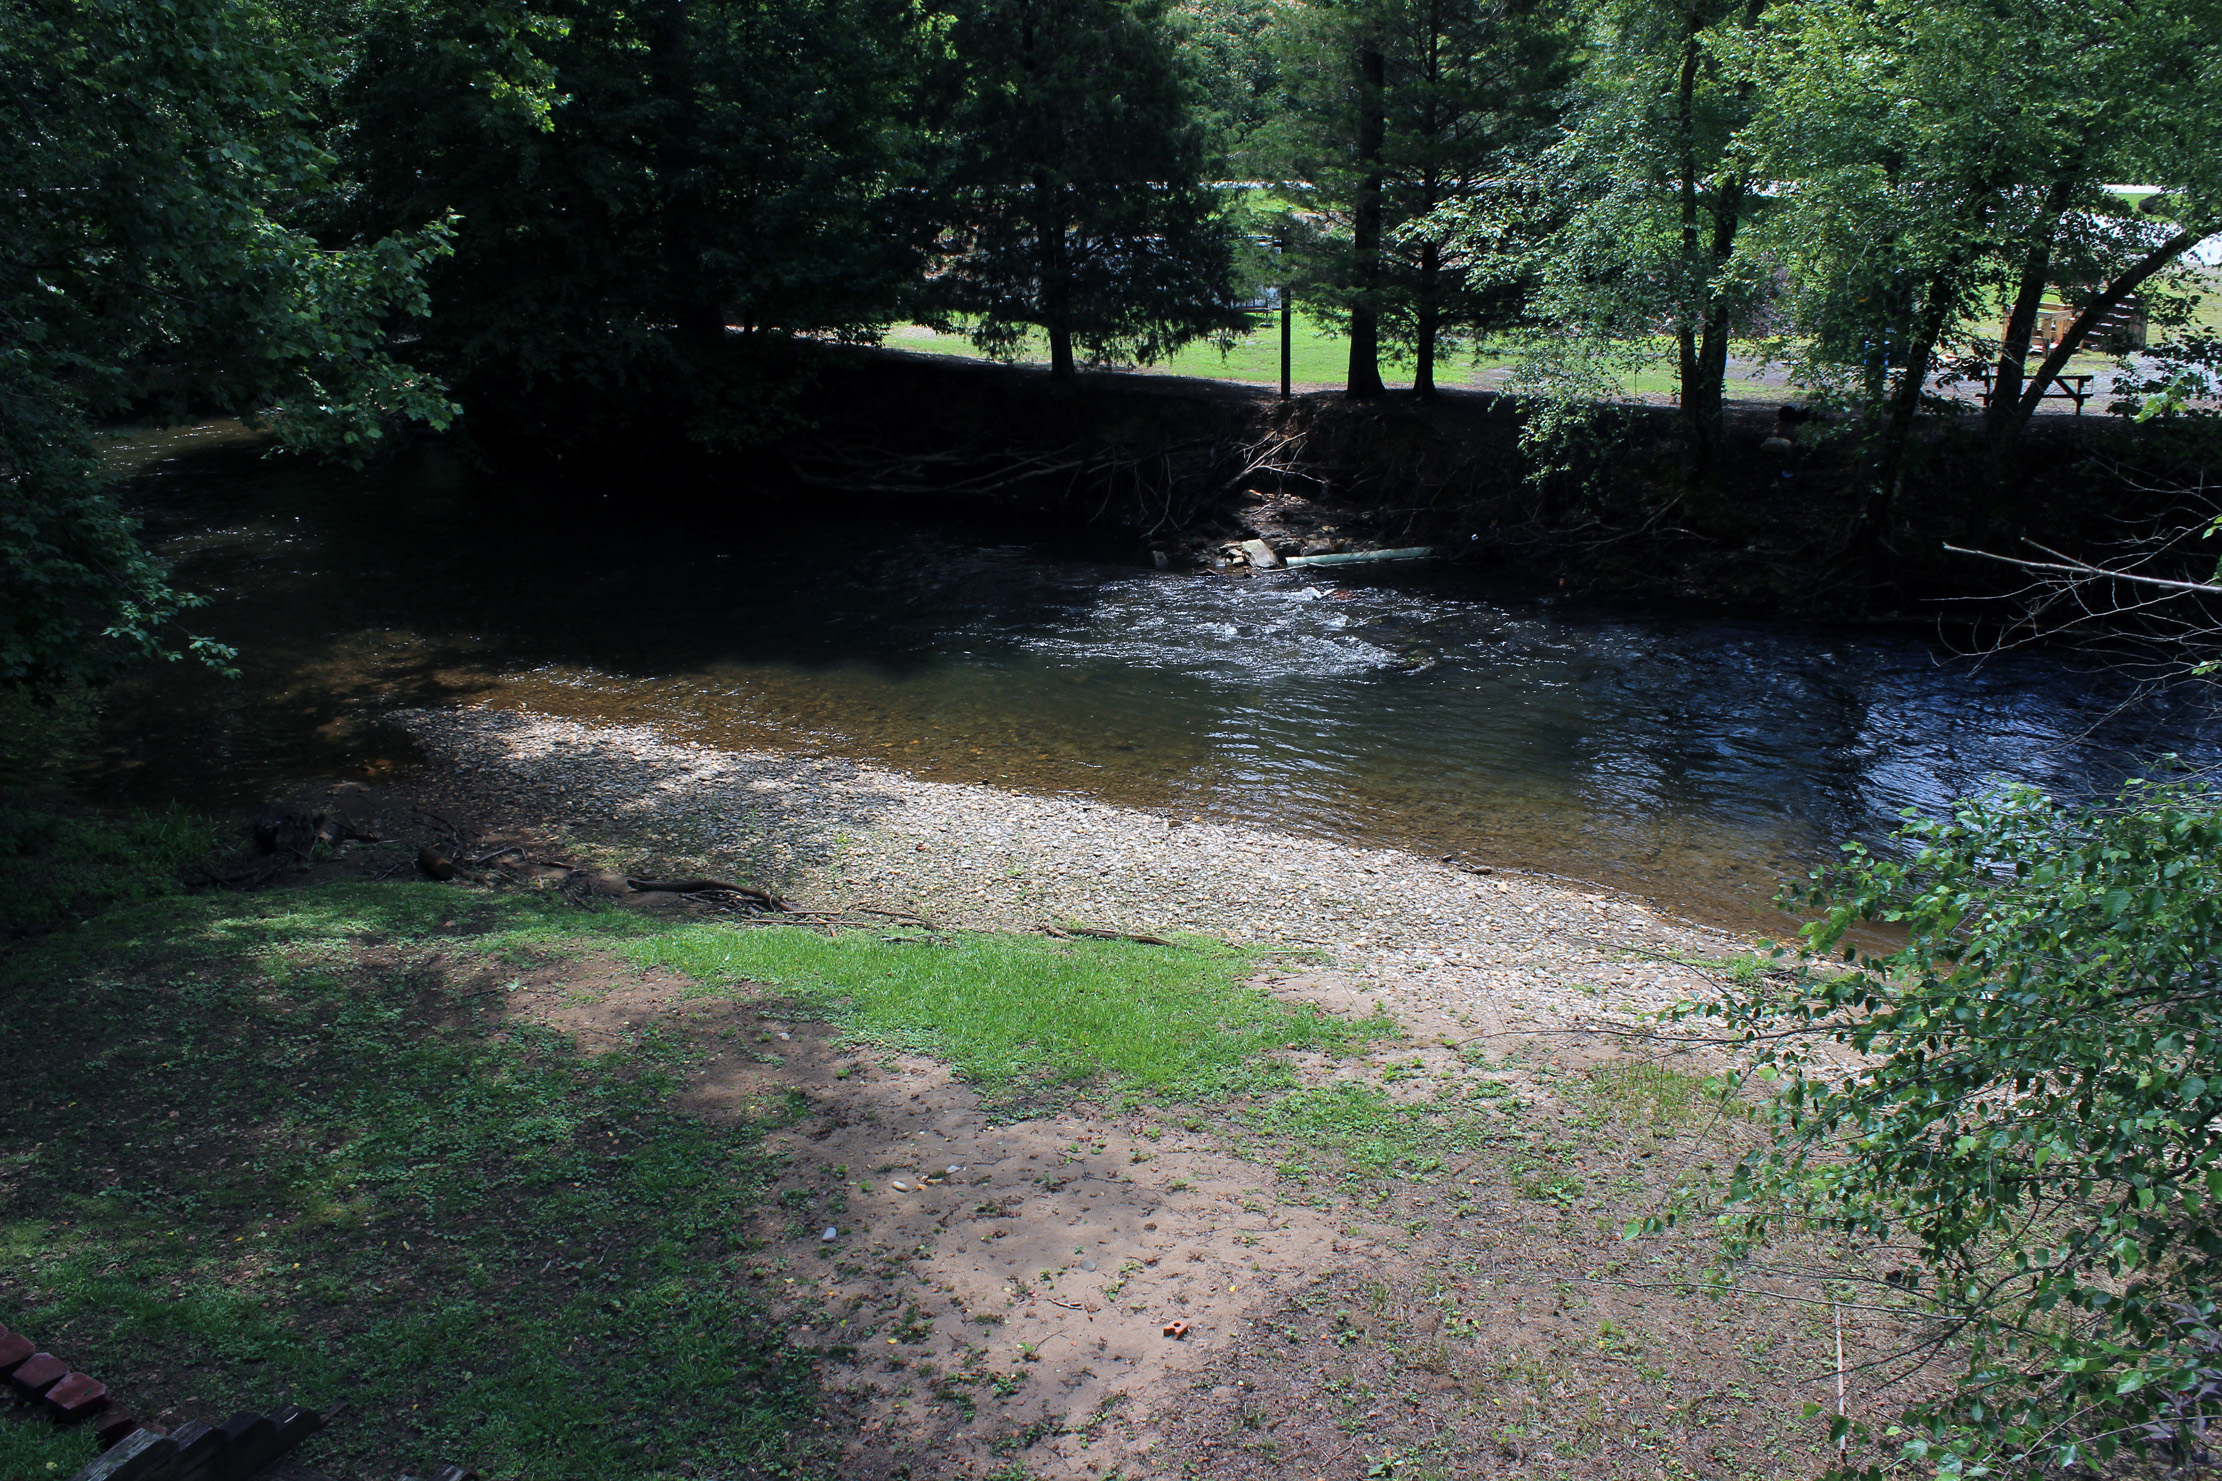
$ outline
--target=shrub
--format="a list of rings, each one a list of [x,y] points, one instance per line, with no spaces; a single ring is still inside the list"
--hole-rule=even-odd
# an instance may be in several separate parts
[[[2109,807],[2071,808],[2024,787],[1962,803],[1950,819],[1908,820],[1900,858],[1880,858],[1857,846],[1797,899],[1822,909],[1792,970],[1727,987],[1723,1000],[1698,1011],[1720,1017],[1748,1053],[1745,1081],[1771,1080],[1772,1136],[1739,1162],[1727,1191],[1728,1263],[1776,1233],[1819,1227],[1898,1252],[1903,1298],[1931,1318],[1929,1342],[1956,1355],[1949,1392],[1908,1409],[1904,1461],[1955,1476],[2098,1465],[2135,1456],[2179,1464],[2203,1454],[2205,1425],[2222,1407],[2222,1236],[2216,1214],[2222,1195],[2222,992],[2222,798],[2199,783],[2132,783]],[[1904,936],[1896,950],[1862,956],[1848,944],[1864,922]],[[1863,1056],[1848,1074],[1818,1055],[1830,1043]]]

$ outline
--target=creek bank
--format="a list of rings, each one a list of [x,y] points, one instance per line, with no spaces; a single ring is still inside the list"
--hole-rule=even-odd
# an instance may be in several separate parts
[[[1478,1012],[1513,1022],[1557,1025],[1604,1016],[1623,1022],[1681,999],[1698,984],[1683,961],[1714,960],[1740,949],[1731,936],[1676,920],[1634,900],[1504,870],[1485,875],[1407,853],[1294,836],[1233,822],[938,781],[828,755],[720,749],[668,739],[646,726],[595,725],[510,709],[405,710],[394,715],[429,761],[413,784],[438,805],[525,822],[618,852],[628,873],[669,876],[696,871],[755,883],[811,910],[888,910],[967,930],[1025,930],[1074,924],[1149,935],[1191,933],[1339,962],[1376,984],[1391,1012],[1455,1037]]]
[[[1994,604],[1954,613],[1954,621],[1991,622],[2020,583],[2009,569],[1944,552],[1945,541],[2003,548],[2024,532],[2062,550],[2096,550],[2127,522],[2168,515],[2171,466],[2186,452],[2154,432],[2100,417],[2039,416],[2028,431],[2025,481],[2005,503],[1985,492],[1986,455],[1977,433],[1946,417],[1923,425],[1897,501],[1902,528],[1882,546],[1858,535],[1860,459],[1850,429],[1816,416],[1786,422],[1776,402],[1731,403],[1720,468],[1710,485],[1691,491],[1679,476],[1673,408],[1630,404],[1604,410],[1612,433],[1572,452],[1563,471],[1535,480],[1513,397],[1452,390],[1425,404],[1396,393],[1364,404],[1314,390],[1284,402],[1266,388],[1170,376],[1095,372],[1058,386],[1042,370],[883,350],[825,347],[798,367],[797,424],[776,450],[802,484],[853,499],[996,507],[1014,518],[1112,525],[1132,535],[1138,559],[1211,560],[1211,551],[1261,538],[1283,555],[1433,544],[1463,563],[1578,591],[1700,603],[1751,613],[1934,623],[1924,604],[1948,597]]]
[[[455,830],[484,861],[499,840],[462,820],[496,816],[531,847],[615,862],[617,877],[700,870],[757,881],[809,910],[898,912],[948,927],[1019,931],[1059,922],[1222,936],[1267,949],[1266,991],[1347,1019],[1387,1019],[1392,1036],[1354,1053],[1288,1053],[1289,1091],[1202,1106],[1094,1092],[1014,1116],[940,1061],[839,1032],[777,989],[745,986],[729,1001],[678,970],[567,958],[502,973],[498,1010],[591,1047],[620,1048],[650,1030],[694,1045],[675,1105],[714,1124],[745,1122],[785,1096],[805,1111],[765,1147],[790,1164],[778,1195],[738,1220],[743,1272],[790,1349],[816,1362],[845,1475],[950,1479],[1012,1465],[1046,1478],[1332,1475],[1359,1456],[1542,1467],[1562,1476],[1622,1475],[1622,1457],[1678,1461],[1693,1474],[1801,1475],[1818,1464],[1819,1435],[1780,1434],[1829,1349],[1773,1289],[1699,1296],[1707,1245],[1701,1222],[1651,1247],[1633,1276],[1618,1231],[1733,1153],[1698,1084],[1712,1057],[1644,1038],[1642,1014],[1707,990],[1705,967],[1736,943],[1629,903],[1546,880],[1190,818],[939,781],[834,757],[725,750],[670,740],[643,726],[590,725],[519,711],[466,708],[400,712],[427,762],[401,783],[415,800],[382,845],[406,869],[416,846],[408,821]],[[1894,1331],[1863,1320],[1845,1334],[1861,1358],[1889,1351]],[[630,903],[681,914],[702,903],[633,895]],[[831,1200],[805,1218],[789,1196]]]

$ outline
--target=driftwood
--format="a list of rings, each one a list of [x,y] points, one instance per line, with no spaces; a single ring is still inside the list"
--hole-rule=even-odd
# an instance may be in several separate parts
[[[1072,937],[1126,941],[1141,944],[1169,947],[1177,944],[1169,940],[1152,934],[1126,932],[1104,928],[1082,926],[1060,927],[1052,925],[1037,927],[1040,933],[1059,939],[1068,939]]]
[[[766,890],[707,878],[687,878],[663,880],[627,876],[627,884],[636,891],[647,893],[671,893],[685,895],[710,894],[729,894],[747,899],[766,910],[787,913],[791,908],[786,901]]]

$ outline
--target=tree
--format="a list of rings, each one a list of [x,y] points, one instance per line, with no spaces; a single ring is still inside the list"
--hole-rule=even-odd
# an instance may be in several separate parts
[[[1745,129],[1756,104],[1749,55],[1763,0],[1695,0],[1667,8],[1605,0],[1590,14],[1591,48],[1561,138],[1533,164],[1524,196],[1563,214],[1533,257],[1539,284],[1528,313],[1536,325],[1514,385],[1544,400],[1571,406],[1618,398],[1626,380],[1663,362],[1672,366],[1677,382],[1684,478],[1699,485],[1713,473],[1722,437],[1727,356],[1732,340],[1754,336],[1772,287],[1772,272],[1746,229],[1767,204],[1755,181]]]
[[[1076,347],[1094,359],[1151,361],[1196,338],[1246,327],[1234,304],[1235,229],[1228,199],[1204,181],[1206,145],[1174,36],[1157,0],[977,0],[961,11],[950,40],[962,91],[951,121],[956,160],[942,184],[944,229],[927,297],[938,323],[967,323],[976,344],[1007,353],[1035,328],[1049,341],[1052,378],[1067,381],[1076,374]]]
[[[1383,8],[1387,51],[1385,291],[1377,292],[1383,336],[1414,365],[1414,395],[1433,398],[1438,355],[1467,335],[1512,322],[1521,306],[1520,285],[1477,272],[1485,254],[1458,233],[1456,219],[1440,213],[1453,202],[1505,191],[1507,173],[1522,147],[1532,144],[1554,120],[1555,102],[1572,77],[1570,36],[1531,0],[1393,0]]]
[[[1912,426],[1941,362],[1962,344],[1991,384],[1984,422],[1994,493],[2011,486],[2020,439],[2046,385],[2129,294],[2144,290],[2222,219],[2222,162],[2211,144],[2222,116],[2211,82],[2222,51],[2222,11],[2207,0],[2157,9],[2111,0],[2069,7],[2024,0],[1979,5],[1959,0],[1827,0],[1780,10],[1753,67],[1765,80],[1748,150],[1764,172],[1797,184],[1770,237],[1787,273],[1807,378],[1840,391],[1875,420],[1868,523],[1889,524]],[[2057,293],[2079,310],[2067,333],[2028,371],[2040,301]],[[2161,183],[2163,217],[2134,210],[2104,184],[2125,179]]]
[[[1306,0],[1285,9],[1275,38],[1287,103],[1271,151],[1294,197],[1304,230],[1291,236],[1301,267],[1300,291],[1325,321],[1344,330],[1350,340],[1345,395],[1364,400],[1384,392],[1379,362],[1388,117],[1386,33],[1382,8],[1366,0]]]
[[[1272,43],[1279,8],[1275,0],[1183,0],[1170,14],[1190,73],[1200,88],[1199,112],[1212,141],[1211,152],[1232,176],[1252,176],[1274,168],[1270,157],[1256,154],[1254,144],[1269,125],[1280,95],[1280,79]]]
[[[169,628],[192,599],[171,589],[107,487],[95,457],[94,427],[223,411],[270,421],[284,446],[363,458],[403,419],[442,425],[453,411],[440,386],[394,356],[395,336],[424,311],[422,271],[447,248],[443,223],[327,246],[300,227],[300,208],[329,190],[328,159],[305,130],[298,89],[301,60],[272,15],[247,0],[177,0],[159,7],[114,0],[0,9],[0,128],[11,142],[11,172],[0,206],[0,685],[46,694],[72,682],[105,678],[134,656],[178,656]],[[187,635],[182,646],[220,663],[220,646]]]
[[[424,355],[455,383],[474,420],[554,450],[643,435],[729,445],[762,435],[779,398],[779,349],[796,333],[868,339],[903,309],[934,231],[929,174],[937,134],[924,79],[931,43],[921,10],[900,0],[654,0],[608,5],[564,0],[371,0],[349,47],[333,106],[345,121],[345,166],[358,185],[347,222],[368,231],[437,211],[458,217],[454,256],[435,273]]]

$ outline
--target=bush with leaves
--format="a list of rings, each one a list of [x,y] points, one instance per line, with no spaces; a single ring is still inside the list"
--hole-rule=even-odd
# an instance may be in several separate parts
[[[8,188],[0,193],[0,686],[45,694],[108,675],[132,658],[190,653],[221,663],[227,650],[173,628],[192,598],[171,589],[110,491],[96,456],[93,428],[230,413],[268,418],[284,445],[360,460],[400,421],[444,424],[453,411],[441,386],[395,356],[398,333],[424,314],[423,268],[448,250],[444,220],[370,240],[323,242],[293,220],[303,204],[331,191],[327,156],[309,136],[299,88],[310,61],[270,10],[252,0],[86,1],[0,9],[0,134],[10,141]]]
[[[1819,1228],[1911,1261],[1901,1289],[1928,1334],[1908,1357],[1952,1357],[1950,1390],[1905,1412],[1903,1464],[1964,1476],[2105,1465],[2135,1457],[2179,1463],[2206,1450],[2205,1428],[2222,1407],[2222,1220],[2222,796],[2200,782],[2132,783],[2109,807],[2071,808],[2024,787],[1962,803],[1950,819],[1908,820],[1897,859],[1849,846],[1847,862],[1818,878],[1805,902],[1826,910],[1808,929],[1799,970],[1737,985],[1711,1006],[1748,1054],[1744,1083],[1771,1081],[1772,1135],[1738,1164],[1727,1192],[1727,1272],[1761,1240]],[[1904,934],[1897,950],[1867,957],[1847,945],[1862,922]],[[1825,1047],[1855,1051],[1856,1068],[1832,1066]]]

